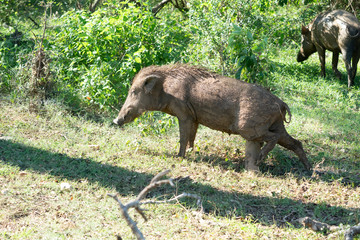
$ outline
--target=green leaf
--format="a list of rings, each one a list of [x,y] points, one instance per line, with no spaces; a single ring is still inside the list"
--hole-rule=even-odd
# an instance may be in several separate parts
[[[137,57],[135,57],[135,61],[136,63],[140,63],[141,65],[142,60],[141,62],[141,58]]]
[[[252,33],[248,30],[246,34],[247,34],[247,38],[249,42],[253,41],[254,39]]]

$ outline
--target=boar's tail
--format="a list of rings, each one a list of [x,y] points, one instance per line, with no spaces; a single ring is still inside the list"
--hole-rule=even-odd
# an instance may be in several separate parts
[[[283,104],[283,105],[281,108],[279,104],[277,104],[279,108],[280,113],[284,122],[286,123],[290,123],[291,121],[291,117],[292,117],[290,109],[286,103],[282,102]],[[289,116],[289,120],[286,119],[286,114],[287,112]]]
[[[284,117],[283,115],[283,119],[286,123],[290,123],[291,121],[291,117],[292,117],[290,109],[286,103],[284,103],[284,104],[286,111]],[[289,120],[287,122],[286,117],[286,112],[287,112],[289,116]]]
[[[347,28],[348,34],[349,34],[351,38],[359,38],[360,34],[360,29],[356,29],[348,27]]]

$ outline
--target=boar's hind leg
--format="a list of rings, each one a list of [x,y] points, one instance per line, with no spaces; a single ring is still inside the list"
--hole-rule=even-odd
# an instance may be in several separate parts
[[[279,138],[278,143],[279,144],[284,147],[292,151],[298,156],[300,160],[308,171],[309,169],[310,171],[311,167],[312,167],[307,158],[301,142],[293,138],[286,132]]]
[[[356,75],[357,69],[357,65],[359,61],[360,55],[360,51],[356,51],[358,52],[354,53],[352,60],[352,73],[351,77],[352,81],[350,82],[352,86],[354,83],[354,82]],[[348,87],[350,87],[349,85]]]
[[[198,126],[198,123],[188,119],[186,120],[181,120],[179,118],[180,143],[180,149],[178,155],[178,156],[183,157],[185,156],[186,148],[188,146],[192,148],[194,146],[194,142]]]
[[[339,53],[338,51],[334,51],[333,53],[332,64],[332,68],[335,75],[338,79],[341,79],[341,74],[337,67],[338,65]]]
[[[280,138],[280,134],[273,132],[268,132],[268,133],[265,137],[261,138],[266,142],[265,146],[261,149],[261,151],[257,160],[257,164],[260,164],[265,158],[270,151],[274,148],[277,143],[279,138]]]

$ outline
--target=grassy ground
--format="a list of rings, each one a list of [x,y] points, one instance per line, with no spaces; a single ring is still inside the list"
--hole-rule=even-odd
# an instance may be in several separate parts
[[[186,159],[174,158],[179,148],[177,126],[168,128],[166,132],[158,134],[159,122],[155,122],[153,128],[144,132],[144,126],[149,122],[144,118],[121,129],[111,125],[111,119],[101,118],[94,119],[75,116],[58,103],[47,102],[42,111],[37,113],[29,112],[27,103],[17,104],[0,101],[0,239],[115,239],[115,235],[119,235],[124,239],[134,239],[130,229],[121,217],[117,204],[105,194],[118,192],[123,203],[132,200],[149,182],[153,176],[165,169],[172,169],[168,176],[176,179],[176,187],[163,186],[149,194],[149,198],[170,198],[175,194],[185,192],[198,194],[202,197],[205,214],[200,214],[194,199],[183,199],[175,204],[147,206],[149,220],[145,223],[138,214],[131,211],[146,239],[328,239],[328,232],[317,233],[305,228],[296,221],[305,216],[333,225],[354,225],[360,223],[360,81],[358,75],[355,88],[349,91],[345,81],[336,80],[328,67],[328,78],[319,78],[319,65],[316,55],[303,64],[295,63],[295,50],[286,50],[273,59],[277,69],[268,80],[267,85],[291,107],[294,119],[287,127],[290,134],[302,141],[310,160],[316,171],[306,173],[295,155],[280,147],[276,147],[261,166],[262,174],[255,175],[244,171],[244,140],[238,136],[232,136],[200,127],[194,151],[189,152]],[[61,183],[70,183],[71,189],[61,189]],[[341,72],[345,72],[341,61]]]

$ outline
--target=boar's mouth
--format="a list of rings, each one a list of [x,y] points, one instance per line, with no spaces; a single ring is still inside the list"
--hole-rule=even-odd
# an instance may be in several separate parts
[[[142,110],[138,111],[137,111],[134,109],[131,108],[127,110],[125,114],[120,113],[118,117],[117,118],[113,120],[113,123],[118,125],[121,126],[125,124],[133,121],[133,120],[141,115],[143,111]]]
[[[121,119],[117,118],[113,120],[113,123],[120,126],[124,125],[124,119]]]
[[[308,59],[308,56],[306,56],[302,53],[299,51],[297,57],[297,62],[302,62]]]

